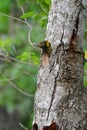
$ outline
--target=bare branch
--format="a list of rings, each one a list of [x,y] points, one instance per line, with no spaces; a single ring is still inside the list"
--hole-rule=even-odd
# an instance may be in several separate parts
[[[19,123],[19,126],[25,130],[30,130],[23,125],[23,124]]]
[[[28,41],[33,48],[37,50],[39,50],[36,43],[32,43],[30,38],[31,32],[33,28],[31,28],[28,33]]]
[[[36,3],[43,12],[47,15],[48,15],[46,11],[42,8],[41,3],[39,1],[37,2]]]
[[[26,24],[29,28],[28,37],[28,41],[31,46],[35,49],[38,50],[38,46],[37,48],[36,43],[32,43],[30,37],[31,32],[33,28],[29,23],[27,19],[25,17],[24,20]],[[24,15],[25,12],[22,6],[21,5],[21,10]]]
[[[25,62],[24,62],[12,57],[9,57],[9,59],[19,63],[22,64],[34,66],[37,66],[31,63]]]
[[[34,95],[32,94],[27,93],[20,89],[12,82],[8,79],[6,79],[7,82],[20,93],[25,96],[32,97],[33,99]]]
[[[25,24],[27,23],[25,21],[20,19],[13,16],[8,15],[1,12],[0,11],[0,15],[13,19],[19,22],[21,22]]]
[[[29,28],[30,29],[28,35],[28,41],[33,48],[37,50],[39,49],[37,49],[38,47],[36,45],[36,43],[32,43],[30,37],[31,32],[33,28],[29,23],[25,17],[24,20],[22,20],[13,16],[8,15],[1,12],[0,11],[0,15],[13,19],[19,22],[21,22],[27,25]],[[24,14],[24,10],[22,6],[21,9],[23,14]]]
[[[9,55],[9,54],[6,49],[2,48],[1,50],[0,48],[0,59],[5,61],[7,59],[11,61],[12,61],[19,62],[17,63],[28,65],[35,66],[37,66],[33,64],[28,62],[24,62],[15,58],[14,58],[10,56]]]
[[[0,57],[0,60],[8,62],[11,64],[18,70],[22,73],[24,73],[26,75],[30,76],[32,74],[29,74],[29,72],[23,70],[16,66],[14,66],[14,63],[12,61],[5,57],[3,58]]]
[[[0,74],[5,78],[5,82],[6,81],[14,88],[20,93],[25,96],[32,97],[33,99],[34,95],[32,94],[30,94],[25,92],[17,87],[12,81],[7,78],[1,73]]]
[[[29,28],[33,28],[32,27],[29,23],[25,17],[24,20],[25,22]],[[25,12],[22,6],[21,5],[21,10],[24,15]]]

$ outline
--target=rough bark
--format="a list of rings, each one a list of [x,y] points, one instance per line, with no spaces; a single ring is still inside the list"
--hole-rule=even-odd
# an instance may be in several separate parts
[[[34,123],[38,124],[38,129],[41,130],[44,126],[48,126],[53,123],[51,122],[56,122],[58,127],[56,128],[59,130],[87,130],[87,99],[86,101],[87,94],[87,90],[83,87],[84,63],[84,55],[82,41],[83,43],[84,27],[84,10],[85,10],[83,6],[82,0],[52,0],[52,3],[48,18],[47,33],[46,39],[51,42],[52,48],[53,50],[50,58],[49,59],[49,64],[43,67],[41,66],[39,71],[38,74],[37,89],[35,97],[35,108]]]

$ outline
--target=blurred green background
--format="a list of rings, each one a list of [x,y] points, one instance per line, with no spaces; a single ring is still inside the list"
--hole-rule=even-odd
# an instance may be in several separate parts
[[[36,49],[32,47],[33,44],[41,41],[45,39],[48,13],[50,8],[50,0],[4,0],[0,2],[0,107],[5,107],[7,112],[11,114],[16,110],[19,114],[21,118],[21,123],[25,126],[30,129],[32,128],[33,112],[34,100],[34,96],[36,89],[36,83],[38,70],[39,66],[40,56],[40,49],[39,51]],[[86,27],[84,39],[84,49],[87,54],[87,24],[86,22]],[[87,86],[87,64],[86,62],[84,67],[85,69],[84,81],[84,85]],[[32,45],[31,45],[31,41],[32,41]]]

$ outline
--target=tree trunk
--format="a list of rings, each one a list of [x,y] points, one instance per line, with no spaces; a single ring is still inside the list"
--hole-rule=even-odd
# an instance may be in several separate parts
[[[55,122],[57,125],[57,129],[60,130],[87,130],[87,99],[86,101],[87,94],[87,90],[83,86],[84,64],[84,55],[82,41],[83,43],[84,27],[84,17],[85,8],[82,2],[82,0],[52,0],[52,3],[48,18],[47,33],[46,39],[51,42],[52,48],[52,53],[47,65],[47,62],[45,66],[41,65],[38,74],[37,89],[35,97],[35,109],[34,122],[37,125],[39,130],[43,129],[55,130],[56,127],[52,127],[52,123]]]

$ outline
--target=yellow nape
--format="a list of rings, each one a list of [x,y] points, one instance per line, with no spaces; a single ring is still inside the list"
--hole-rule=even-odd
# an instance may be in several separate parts
[[[87,51],[85,51],[85,59],[87,59]]]
[[[48,40],[46,43],[47,47],[50,47],[50,42]]]

